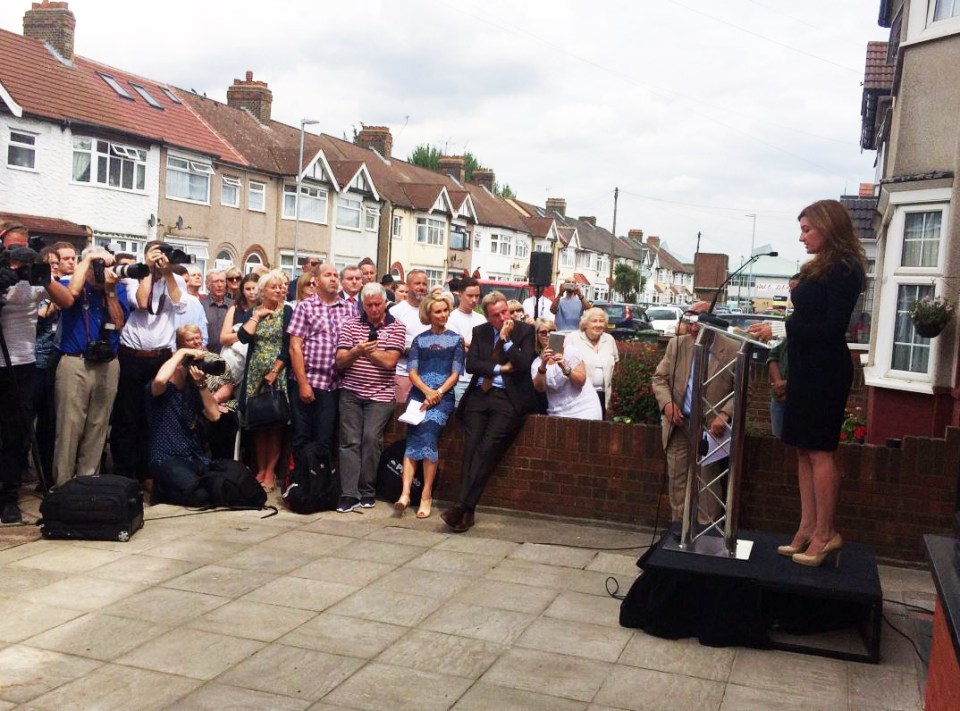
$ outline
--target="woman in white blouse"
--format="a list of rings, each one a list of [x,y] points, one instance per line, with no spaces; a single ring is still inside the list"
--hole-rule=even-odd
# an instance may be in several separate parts
[[[588,383],[596,391],[604,418],[610,398],[613,370],[619,358],[616,342],[607,331],[608,317],[602,309],[596,307],[584,310],[579,323],[579,331],[568,334],[565,340],[564,353],[572,347],[582,354]]]
[[[535,359],[531,367],[534,387],[538,392],[545,393],[547,398],[547,414],[553,416],[582,419],[602,420],[602,412],[599,401],[591,387],[587,386],[587,373],[581,353],[574,347],[564,348],[563,352],[554,352],[546,344],[554,323],[541,319],[537,321],[540,356]]]

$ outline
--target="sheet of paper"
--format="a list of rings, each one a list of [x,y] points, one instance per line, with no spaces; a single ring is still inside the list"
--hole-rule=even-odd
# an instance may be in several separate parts
[[[398,421],[402,422],[409,425],[418,425],[424,420],[425,412],[420,409],[423,403],[410,398],[408,402],[406,410],[399,416]]]
[[[701,466],[706,466],[729,456],[730,452],[731,431],[728,427],[722,436],[718,438],[713,436],[709,429],[704,429],[704,437],[706,438],[708,446],[707,454],[700,462]]]

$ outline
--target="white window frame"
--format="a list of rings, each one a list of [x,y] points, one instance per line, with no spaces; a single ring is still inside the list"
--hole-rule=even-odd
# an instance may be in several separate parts
[[[903,30],[900,43],[901,48],[915,44],[933,40],[955,34],[960,33],[960,14],[934,21],[936,10],[936,0],[929,0],[925,2],[918,1],[909,3],[909,7],[900,11],[905,13],[902,26]]]
[[[391,222],[391,232],[392,238],[397,239],[402,238],[403,230],[403,215],[393,214]]]
[[[109,234],[94,233],[92,240],[94,245],[102,247],[118,247],[117,253],[133,254],[137,262],[143,262],[147,239],[133,236]]]
[[[204,241],[194,240],[184,240],[167,236],[164,241],[175,248],[179,249],[194,257],[194,265],[200,268],[205,280],[208,266],[210,260],[208,243]]]
[[[221,176],[221,205],[234,208],[239,208],[240,204],[240,196],[243,189],[242,180],[229,176]],[[227,196],[231,190],[233,193],[234,201],[228,201]]]
[[[342,194],[337,197],[337,211],[336,224],[338,228],[354,231],[360,231],[363,218],[363,204],[361,198]]]
[[[266,183],[259,181],[248,180],[247,201],[247,207],[248,211],[261,212],[266,212]],[[255,205],[255,196],[259,201],[259,206]]]
[[[182,155],[168,154],[166,164],[165,197],[171,200],[195,204],[210,205],[212,176],[216,174],[211,163],[203,160],[196,160]],[[171,183],[171,179],[176,180],[178,176],[186,176],[186,184],[187,190],[185,194],[177,194],[177,183]],[[202,199],[190,196],[198,187],[202,188],[203,195]]]
[[[249,254],[244,262],[242,273],[245,275],[252,272],[256,267],[264,265],[264,261],[256,251]]]
[[[560,266],[563,267],[574,268],[576,264],[576,250],[572,247],[568,247],[560,250]]]
[[[417,235],[416,240],[418,244],[443,247],[446,243],[445,235],[446,231],[446,221],[427,216],[422,216],[417,218]]]
[[[75,184],[88,184],[122,191],[143,193],[145,189],[147,150],[145,149],[83,135],[75,135],[73,139],[73,163],[71,177]],[[83,180],[77,176],[77,156],[85,157],[87,161],[87,179]],[[120,167],[120,184],[111,184],[111,168],[115,165]],[[123,175],[129,165],[132,187],[123,187]],[[100,179],[100,165],[104,165],[104,180]]]
[[[950,386],[953,376],[952,369],[941,372],[941,364],[951,357],[952,345],[936,338],[931,345],[927,373],[894,370],[893,365],[894,338],[896,334],[897,302],[900,287],[909,285],[934,286],[933,294],[940,295],[948,293],[946,279],[946,251],[949,240],[950,208],[951,188],[909,190],[890,192],[890,204],[893,214],[886,232],[885,247],[882,257],[882,272],[875,283],[879,292],[874,294],[876,321],[874,333],[875,344],[871,364],[864,369],[865,383],[869,386],[932,394],[935,387]],[[937,267],[902,267],[900,262],[903,251],[905,220],[908,213],[942,211]]]
[[[328,192],[326,188],[301,183],[301,190],[299,203],[300,221],[316,224],[327,224],[328,200]],[[283,185],[283,196],[282,219],[289,220],[296,220],[296,184],[291,183]],[[315,217],[310,213],[304,214],[304,205],[315,205],[322,218]]]
[[[438,286],[443,286],[444,282],[444,273],[442,269],[433,267],[420,266],[414,268],[425,272],[428,279],[428,291]]]
[[[364,206],[364,230],[375,232],[379,230],[380,208],[375,206]]]
[[[294,250],[284,249],[280,251],[278,268],[285,272],[289,276],[292,281],[300,276],[301,265],[295,262],[304,260],[308,256],[317,258],[322,262],[326,261],[326,253],[320,253],[299,251],[297,255],[297,260],[294,259]]]
[[[475,229],[473,239],[473,249],[480,252],[482,244],[482,234],[479,229]]]
[[[514,246],[514,256],[518,258],[528,258],[530,250],[529,239],[525,238],[522,236],[518,236]]]
[[[27,131],[10,126],[8,134],[7,167],[13,169],[33,172],[37,172],[36,163],[37,152],[36,145],[38,134],[35,132]],[[11,162],[11,152],[17,151],[30,158],[30,165],[22,165]]]

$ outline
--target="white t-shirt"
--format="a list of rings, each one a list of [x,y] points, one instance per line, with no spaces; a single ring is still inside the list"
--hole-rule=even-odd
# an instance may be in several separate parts
[[[486,322],[486,319],[480,314],[475,311],[469,313],[465,313],[457,307],[448,317],[447,328],[464,338],[465,348],[469,349],[473,328]],[[472,376],[464,370],[460,376],[460,382],[469,382]]]
[[[581,419],[600,420],[602,416],[600,401],[595,390],[587,382],[581,387],[575,386],[571,380],[565,376],[557,364],[552,364],[546,367],[547,397],[548,404],[547,415],[554,416]],[[571,347],[564,347],[564,358],[566,365],[572,369],[584,361],[579,351]],[[535,377],[542,361],[538,356],[531,365],[531,377]]]
[[[35,352],[37,316],[37,305],[46,292],[44,287],[32,286],[25,279],[8,288],[7,302],[0,315],[0,322],[10,355],[12,365],[22,365],[36,362]],[[6,368],[6,361],[0,352],[0,365]]]
[[[530,296],[523,301],[523,307],[525,314],[531,318],[548,318],[554,321],[554,316],[550,310],[552,304],[551,300],[544,296],[540,296],[539,312],[536,316],[534,312],[537,300],[535,296]]]
[[[429,325],[423,324],[420,320],[418,307],[412,306],[405,300],[389,308],[389,313],[396,319],[402,322],[406,326],[405,352],[409,350],[415,337],[421,333],[429,329]],[[407,357],[404,353],[397,362],[396,375],[401,376],[407,376]]]
[[[160,311],[152,314],[146,309],[135,308],[137,303],[136,296],[139,282],[131,280],[128,284],[127,296],[131,311],[120,334],[120,344],[135,350],[158,350],[166,348],[175,349],[176,334],[175,316],[186,312],[188,302],[183,296],[187,294],[185,281],[181,276],[174,274],[174,278],[181,292],[180,304],[174,304],[169,296],[166,280],[162,278],[155,280],[152,285],[151,300],[154,311]],[[161,297],[164,305],[160,308]]]

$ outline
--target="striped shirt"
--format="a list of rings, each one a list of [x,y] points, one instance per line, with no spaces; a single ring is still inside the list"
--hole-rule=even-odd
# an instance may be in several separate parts
[[[395,398],[395,368],[386,370],[372,363],[368,358],[360,356],[341,373],[341,387],[351,391],[360,398],[382,402],[392,402]],[[405,327],[402,322],[394,318],[388,313],[383,324],[376,328],[378,343],[377,351],[393,350],[403,353],[405,338]],[[349,350],[358,344],[370,340],[370,325],[364,311],[359,318],[350,318],[343,324],[337,346],[337,350]]]
[[[351,316],[346,303],[339,297],[329,305],[315,295],[298,303],[287,329],[287,334],[303,339],[302,350],[307,381],[312,388],[323,391],[332,391],[340,386],[340,375],[336,368],[335,357],[342,326]]]

